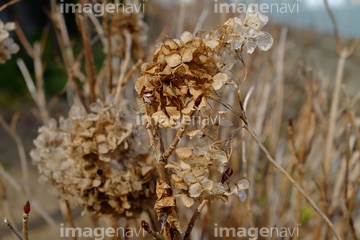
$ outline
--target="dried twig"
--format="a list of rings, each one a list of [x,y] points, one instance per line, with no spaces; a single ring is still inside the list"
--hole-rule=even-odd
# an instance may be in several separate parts
[[[164,236],[163,236],[159,233],[154,231],[150,226],[145,220],[142,220],[141,223],[142,228],[147,232],[155,238],[153,239],[160,240],[165,240]]]
[[[18,238],[18,239],[23,240],[25,240],[23,236],[21,234],[12,224],[7,218],[4,218],[4,221],[5,223],[9,228]]]
[[[66,221],[72,229],[76,229],[75,224],[72,216],[72,212],[68,200],[65,200],[59,199],[59,203],[61,212]],[[77,240],[77,236],[72,236],[72,240]]]
[[[337,23],[334,15],[330,7],[329,6],[328,0],[324,0],[324,3],[327,11],[331,19],[333,26],[334,35],[336,44],[336,49],[339,56],[340,56],[341,48],[341,41],[339,35]]]
[[[121,71],[117,86],[115,94],[114,102],[117,103],[119,103],[120,99],[122,86],[122,82],[124,81],[126,71],[130,62],[131,58],[132,39],[131,35],[128,30],[124,29],[125,41],[126,43],[125,58],[121,64]]]
[[[35,43],[34,45],[33,52],[34,65],[35,73],[35,77],[37,85],[36,90],[37,88],[37,95],[36,93],[37,99],[37,103],[38,107],[41,117],[41,119],[44,125],[48,124],[49,119],[49,115],[47,110],[45,93],[44,90],[44,85],[43,72],[44,74],[43,65],[41,59],[41,47],[39,43]]]
[[[200,214],[201,210],[205,207],[208,202],[208,200],[203,200],[201,204],[198,206],[193,215],[190,221],[186,230],[185,235],[183,239],[184,240],[190,240],[190,235],[193,228],[195,224],[195,222],[197,218]]]
[[[82,13],[77,16],[79,17],[78,18],[80,23],[80,32],[82,37],[82,41],[84,49],[85,61],[85,66],[89,88],[89,99],[90,103],[94,103],[96,101],[95,94],[96,77],[94,61],[93,55],[93,51],[91,47],[89,33],[88,18],[86,14]],[[79,1],[83,6],[85,4],[85,0],[79,0]]]
[[[342,50],[341,42],[338,30],[336,19],[330,7],[329,6],[328,0],[324,0],[324,3],[327,11],[330,17],[331,21],[333,25],[334,36],[336,44],[336,50],[338,55],[340,56],[341,54],[341,48]],[[348,54],[347,52],[346,58],[348,58],[352,57],[355,51],[356,50],[360,43],[360,37],[353,42],[349,49]]]
[[[22,231],[22,235],[24,238],[24,239],[28,240],[28,220],[30,209],[30,203],[28,200],[24,206],[23,211],[23,218]]]
[[[33,49],[31,45],[26,38],[25,34],[23,33],[22,29],[17,21],[17,26],[15,30],[16,33],[20,41],[24,48],[27,52],[30,57],[33,57]]]
[[[55,220],[47,213],[35,199],[33,199],[31,200],[32,204],[32,207],[51,227],[57,231],[59,230],[59,227]],[[2,165],[0,163],[0,174],[12,187],[14,189],[18,192],[24,196],[26,196],[25,190],[24,189],[9,173],[5,171]]]
[[[16,143],[20,160],[22,173],[23,181],[23,183],[25,187],[25,192],[28,199],[31,199],[30,184],[28,170],[26,152],[22,141],[20,137],[16,132],[15,128],[17,120],[19,116],[19,113],[15,113],[17,114],[14,114],[11,126],[8,125],[1,115],[0,116],[0,124],[4,129]]]
[[[11,5],[12,5],[22,0],[13,0],[5,4],[0,7],[0,12]]]

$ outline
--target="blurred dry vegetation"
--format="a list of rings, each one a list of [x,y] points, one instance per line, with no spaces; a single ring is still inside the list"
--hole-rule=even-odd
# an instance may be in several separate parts
[[[339,38],[338,44],[333,35],[319,35],[315,31],[294,29],[272,24],[270,15],[269,22],[264,28],[274,39],[272,48],[264,53],[258,49],[251,55],[244,53],[244,61],[247,67],[247,73],[240,63],[232,69],[235,79],[246,79],[241,86],[242,100],[251,91],[246,108],[247,119],[263,144],[278,164],[282,166],[317,204],[333,224],[336,231],[342,239],[355,240],[360,238],[360,93],[359,74],[360,50],[355,48],[354,40]],[[18,37],[14,37],[22,50],[9,61],[0,67],[1,76],[0,103],[1,124],[0,133],[0,218],[7,217],[20,229],[22,207],[29,197],[34,206],[29,218],[29,239],[59,239],[59,226],[68,217],[69,207],[49,192],[49,185],[39,184],[38,168],[32,165],[29,155],[30,150],[34,148],[33,141],[37,136],[37,129],[43,125],[41,107],[52,117],[66,116],[71,106],[63,90],[69,75],[62,61],[61,48],[58,44],[52,21],[46,18],[42,34],[29,37],[29,43],[34,52],[32,57],[28,56]],[[257,144],[246,131],[240,130],[233,139],[229,166],[234,170],[233,179],[247,178],[252,184],[246,192],[249,199],[243,203],[238,198],[230,197],[227,206],[221,201],[208,203],[202,211],[192,233],[192,239],[214,239],[214,223],[221,227],[299,227],[299,237],[282,239],[336,239],[326,223],[293,186],[267,159]],[[147,0],[144,21],[148,26],[146,44],[146,61],[151,61],[155,45],[167,36],[179,39],[183,31],[192,32],[201,28],[210,31],[212,27],[222,24],[236,14],[221,14],[213,12],[213,2],[205,1],[190,3],[173,1],[163,4]],[[41,76],[44,86],[46,106],[36,105],[27,90],[23,75],[16,64],[16,59],[23,58],[31,76],[38,81],[33,61],[40,52],[44,70]],[[98,31],[89,21],[93,37],[97,40],[92,47],[96,74],[103,74],[107,56],[104,52],[100,40],[96,38]],[[233,127],[223,127],[219,133],[220,139],[228,139],[243,122],[230,111],[213,100],[210,104],[215,109],[226,111],[225,118],[233,123]],[[138,69],[122,87],[122,100],[129,103],[130,111],[138,110],[134,88],[136,79],[140,76]],[[66,17],[71,42],[75,57],[82,52],[81,35],[74,26],[74,17],[70,15]],[[150,219],[146,213],[134,220],[101,218],[97,224],[101,226],[124,226],[140,227],[140,219]],[[94,226],[95,218],[88,215],[81,216],[82,208],[71,204],[71,212],[75,226]],[[177,200],[180,227],[185,230],[196,208],[196,204],[189,209]],[[221,95],[224,101],[235,108],[239,106],[236,91],[222,90]],[[4,224],[0,224],[0,240],[16,239]],[[128,72],[142,56],[137,53],[132,56],[124,74]],[[168,147],[175,134],[169,130],[164,136]],[[39,7],[49,18],[52,14],[49,5]],[[121,55],[116,74],[121,74],[120,67],[125,57]],[[84,58],[80,70],[88,75]],[[146,129],[140,125],[137,130],[146,136]],[[21,154],[25,154],[28,162],[20,162]],[[159,231],[159,224],[154,224],[153,228]],[[151,239],[151,235],[146,235],[143,239]],[[187,144],[181,141],[179,147]],[[44,51],[36,52],[39,47]],[[20,24],[17,28],[26,28]],[[6,130],[7,123],[10,129]]]

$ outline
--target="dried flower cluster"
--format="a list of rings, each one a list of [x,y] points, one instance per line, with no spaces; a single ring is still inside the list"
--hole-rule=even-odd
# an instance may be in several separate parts
[[[207,95],[212,91],[221,89],[224,85],[232,83],[227,73],[233,67],[235,60],[226,60],[228,51],[241,49],[244,45],[251,54],[258,45],[261,50],[268,50],[271,46],[273,41],[271,35],[259,30],[267,23],[267,17],[259,13],[248,12],[244,20],[237,18],[231,18],[223,25],[216,28],[206,35],[203,30],[198,31],[195,37],[190,32],[184,32],[180,39],[168,39],[158,45],[154,55],[152,63],[145,64],[142,69],[142,76],[137,80],[135,89],[142,99],[144,103],[152,105],[151,109],[145,112],[154,119],[161,127],[166,128],[172,127],[175,123],[185,115],[190,115],[195,102],[201,97],[201,102],[197,108],[198,109],[204,108],[207,103]]]
[[[19,47],[16,43],[15,44],[13,39],[9,37],[9,31],[15,30],[16,27],[14,22],[9,22],[5,24],[0,20],[0,63],[2,64],[11,59],[11,55],[16,53],[19,51]]]
[[[202,95],[202,99],[197,109],[200,109],[206,106],[207,99],[205,95],[211,88],[217,90],[230,80],[226,74],[220,72],[212,47],[207,45],[207,40],[197,36],[194,38],[190,32],[184,32],[180,39],[168,39],[163,43],[158,46],[154,55],[153,63],[143,66],[142,75],[136,82],[135,90],[145,102],[153,106],[153,112],[147,113],[154,119],[167,119],[164,121],[158,121],[161,127],[168,128],[183,116],[190,114],[197,99]]]
[[[126,13],[120,10],[112,16],[110,27],[110,33],[111,49],[111,53],[116,56],[123,58],[125,57],[127,41],[127,37],[129,38],[131,45],[131,56],[139,58],[143,57],[145,54],[145,47],[147,43],[147,34],[148,28],[143,19],[143,15],[139,13]]]
[[[236,17],[230,19],[226,21],[224,25],[216,27],[209,33],[207,37],[215,41],[214,44],[219,44],[237,50],[243,47],[247,48],[247,53],[253,53],[257,46],[258,46],[260,50],[265,51],[269,50],[273,43],[272,37],[269,33],[261,31],[261,29],[268,21],[268,17],[260,12],[256,11],[254,12],[249,9],[244,20]]]
[[[42,126],[39,130],[39,135],[34,142],[36,148],[30,152],[33,162],[38,168],[41,176],[40,181],[54,186],[61,198],[68,200],[84,207],[87,212],[100,214],[111,214],[117,216],[133,217],[155,204],[155,184],[151,177],[155,170],[150,157],[135,140],[133,125],[130,120],[125,118],[124,110],[120,107],[107,103],[103,104],[99,102],[90,106],[91,113],[86,113],[82,107],[73,106],[69,113],[69,117],[60,119],[58,123],[53,118],[47,126]]]
[[[171,179],[172,185],[174,188],[174,197],[180,197],[186,207],[191,207],[196,200],[200,202],[205,199],[213,201],[220,199],[226,203],[229,195],[238,195],[242,201],[246,201],[246,195],[243,190],[247,189],[250,184],[248,180],[243,179],[236,183],[231,182],[226,184],[213,182],[210,177],[210,166],[214,167],[221,175],[225,170],[228,160],[226,153],[220,149],[214,146],[206,148],[177,148],[176,153],[179,159],[179,162],[170,162],[166,167],[172,170]]]

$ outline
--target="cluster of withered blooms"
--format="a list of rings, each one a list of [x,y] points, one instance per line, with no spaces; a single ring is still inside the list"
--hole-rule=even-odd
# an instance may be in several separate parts
[[[0,64],[2,64],[11,59],[11,55],[16,53],[19,51],[19,47],[10,36],[9,30],[10,31],[15,30],[16,27],[14,22],[9,22],[5,24],[0,20]]]
[[[200,202],[206,199],[212,202],[217,199],[220,199],[226,203],[229,195],[238,195],[242,201],[246,201],[246,195],[243,190],[248,189],[250,182],[246,179],[242,179],[237,182],[228,181],[225,185],[221,180],[217,183],[210,179],[210,167],[214,167],[220,174],[224,174],[228,161],[226,153],[217,147],[213,146],[209,146],[201,148],[180,148],[176,149],[176,153],[179,159],[179,162],[170,162],[166,167],[173,170],[171,177],[172,186],[174,187],[174,197],[180,197],[186,207],[191,207],[196,200]]]
[[[208,33],[202,30],[198,31],[195,36],[188,32],[184,32],[179,40],[169,38],[157,46],[152,62],[145,64],[142,68],[142,76],[138,78],[135,87],[142,105],[141,109],[152,121],[147,124],[156,124],[163,128],[170,128],[182,119],[191,115],[196,111],[204,111],[208,104],[208,100],[217,95],[217,91],[221,89],[226,85],[239,86],[229,78],[229,73],[237,59],[229,59],[229,53],[234,52],[241,53],[243,49],[247,49],[247,53],[253,53],[256,47],[265,51],[272,47],[273,40],[270,34],[260,30],[267,23],[268,18],[259,12],[253,12],[249,11],[244,19],[236,18],[231,18],[222,25],[215,28]],[[216,168],[220,174],[224,172],[228,163],[228,157],[223,150],[216,146],[218,126],[214,126],[215,130],[212,139],[205,144],[194,144],[198,147],[188,148],[179,148],[175,150],[178,158],[177,162],[170,161],[166,166],[171,175],[171,179],[174,195],[180,197],[185,206],[190,207],[196,201],[221,199],[226,202],[229,195],[238,195],[243,202],[247,197],[243,190],[249,188],[249,182],[245,179],[235,182],[215,182],[210,175],[210,167]],[[206,132],[212,132],[209,126],[199,128],[187,133],[191,138],[201,134],[200,138],[207,135]],[[181,126],[177,138],[181,137],[185,128]],[[177,146],[170,145],[171,149]],[[175,143],[179,142],[175,138]]]
[[[146,209],[154,205],[155,197],[155,185],[153,179],[155,171],[152,159],[142,146],[135,139],[135,130],[131,120],[126,114],[123,107],[112,104],[108,102],[102,103],[100,101],[90,106],[90,113],[86,112],[83,107],[77,106],[72,107],[67,118],[61,118],[58,122],[52,119],[48,125],[40,127],[38,136],[34,143],[36,147],[30,154],[34,164],[38,167],[40,174],[40,181],[53,185],[60,198],[84,207],[85,211],[102,215],[108,215],[134,217]]]
[[[198,31],[195,37],[190,32],[184,32],[180,39],[167,39],[162,43],[157,46],[154,54],[153,61],[144,65],[142,69],[142,76],[137,80],[135,89],[145,103],[152,105],[152,112],[148,112],[152,119],[167,119],[157,122],[161,127],[169,128],[185,115],[189,114],[199,96],[202,96],[202,100],[198,108],[199,110],[207,106],[207,93],[221,89],[225,84],[233,84],[227,73],[233,66],[236,61],[235,59],[226,59],[229,51],[235,50],[239,50],[244,47],[248,48],[248,53],[252,53],[257,46],[262,50],[268,50],[271,46],[273,41],[271,35],[265,32],[260,31],[261,27],[265,25],[267,21],[267,17],[258,12],[249,12],[246,16],[244,20],[237,18],[232,18],[226,21],[224,25],[214,28],[211,32],[207,34],[202,30]]]
[[[110,35],[111,53],[115,56],[123,58],[125,57],[126,50],[127,44],[127,38],[131,46],[131,56],[136,58],[140,58],[144,56],[147,43],[147,37],[148,27],[143,20],[143,14],[137,13],[127,13],[124,11],[119,10],[118,12],[114,13],[109,16],[111,18],[110,25]]]

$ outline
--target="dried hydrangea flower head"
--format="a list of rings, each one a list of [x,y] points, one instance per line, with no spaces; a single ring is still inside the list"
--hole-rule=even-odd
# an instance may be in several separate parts
[[[217,147],[213,146],[201,148],[179,148],[175,151],[179,159],[179,162],[170,162],[166,167],[172,170],[171,181],[174,188],[174,197],[180,197],[183,203],[186,207],[190,207],[196,202],[194,201],[200,202],[205,199],[211,201],[211,202],[219,199],[227,203],[228,197],[230,195],[236,195],[240,197],[241,201],[246,201],[246,195],[243,190],[248,188],[250,184],[247,179],[242,179],[236,183],[231,182],[226,184],[221,181],[217,183],[212,180],[210,176],[210,167],[214,167],[221,174],[225,172],[228,161],[226,153]]]
[[[162,43],[157,46],[152,63],[145,64],[142,69],[142,76],[137,80],[135,89],[144,102],[152,106],[152,112],[146,112],[154,119],[164,119],[157,122],[161,127],[168,128],[172,126],[177,120],[181,119],[183,115],[189,115],[192,111],[195,104],[198,110],[206,106],[207,100],[206,94],[212,90],[218,90],[229,81],[228,75],[221,73],[216,58],[216,53],[212,47],[207,44],[208,40],[202,38],[197,36],[193,37],[190,32],[184,32],[180,39],[167,39]]]
[[[0,63],[2,64],[11,59],[11,55],[17,53],[19,50],[19,46],[15,43],[13,39],[9,37],[9,31],[15,30],[16,27],[14,22],[9,22],[5,24],[0,20]]]
[[[98,102],[90,106],[91,113],[85,112],[83,108],[76,106],[72,107],[67,118],[61,118],[58,122],[52,118],[48,126],[42,126],[39,130],[39,134],[34,143],[36,147],[30,154],[34,164],[38,167],[40,174],[40,181],[52,185],[57,191],[59,197],[84,207],[85,211],[91,213],[120,216],[134,217],[155,204],[155,185],[152,176],[155,170],[151,159],[144,149],[135,139],[134,128],[130,120],[126,118],[123,109],[113,104]]]
[[[147,36],[148,28],[143,19],[143,14],[137,13],[127,13],[119,9],[118,12],[113,15],[111,19],[110,29],[111,35],[110,39],[111,43],[112,54],[121,58],[125,57],[126,47],[126,43],[127,33],[131,38],[131,55],[134,57],[140,58],[144,56],[147,43]]]
[[[172,127],[180,119],[185,115],[190,115],[197,100],[201,96],[201,104],[196,108],[199,109],[206,107],[208,94],[220,89],[227,84],[235,85],[230,79],[228,74],[236,61],[235,59],[228,59],[227,52],[235,50],[241,50],[245,45],[248,53],[252,53],[257,46],[262,50],[266,51],[272,46],[273,40],[270,34],[259,30],[267,23],[268,18],[259,12],[254,12],[248,11],[244,20],[237,18],[232,18],[226,21],[224,25],[216,27],[207,36],[203,30],[198,31],[194,38],[190,32],[184,32],[180,39],[168,39],[158,45],[151,63],[144,64],[142,71],[142,76],[137,80],[135,89],[145,104],[151,105],[151,108],[143,110],[158,124],[164,128]]]
[[[261,31],[261,29],[268,21],[268,17],[260,12],[258,11],[254,11],[249,8],[247,12],[244,20],[236,17],[235,18],[231,18],[225,22],[225,24],[214,29],[208,34],[208,38],[217,41],[222,44],[226,45],[230,45],[231,48],[237,50],[243,47],[247,48],[247,53],[253,53],[257,46],[258,46],[260,50],[265,51],[270,49],[273,43],[273,38],[269,33]]]

